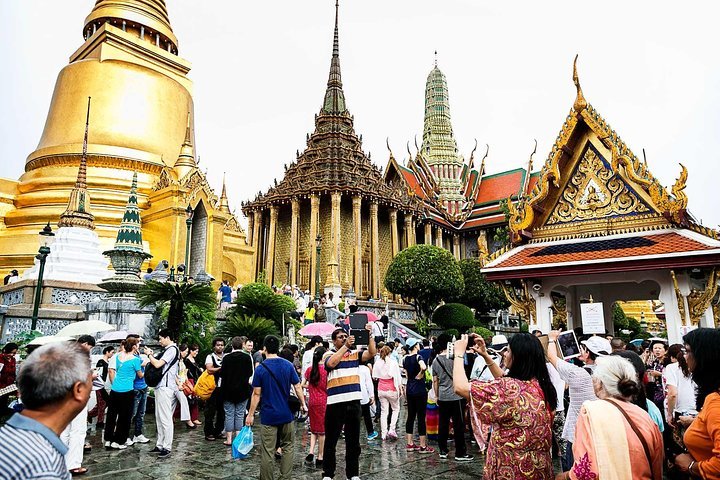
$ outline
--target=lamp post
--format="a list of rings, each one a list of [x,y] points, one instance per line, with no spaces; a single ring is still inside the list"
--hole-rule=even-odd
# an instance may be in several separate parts
[[[37,326],[39,306],[40,304],[42,292],[42,284],[45,265],[47,257],[50,253],[50,245],[53,243],[55,234],[53,233],[49,223],[39,233],[40,246],[38,255],[36,257],[39,261],[39,267],[33,309],[31,324],[31,331],[36,330]]]
[[[186,238],[185,261],[185,278],[189,273],[189,265],[190,245],[190,241],[191,231],[193,216],[193,210],[189,204],[188,205],[185,211],[186,213],[186,223],[187,229]]]
[[[319,233],[316,238],[316,252],[315,289],[316,291],[315,296],[315,300],[319,302],[320,296],[320,261],[321,249],[322,237]]]

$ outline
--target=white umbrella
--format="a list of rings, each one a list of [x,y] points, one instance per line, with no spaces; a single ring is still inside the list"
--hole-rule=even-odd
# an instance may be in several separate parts
[[[113,330],[116,327],[105,322],[97,320],[85,320],[72,323],[66,326],[57,332],[56,336],[75,336],[86,335]]]
[[[134,332],[129,332],[125,330],[120,330],[116,331],[111,331],[107,333],[97,341],[102,342],[119,342],[126,339],[128,335]]]
[[[34,346],[39,346],[52,343],[72,341],[75,339],[68,336],[42,336],[34,339],[27,344]]]

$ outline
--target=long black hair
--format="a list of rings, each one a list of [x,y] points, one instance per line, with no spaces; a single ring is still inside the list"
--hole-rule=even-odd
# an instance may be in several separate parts
[[[512,360],[509,371],[508,376],[516,379],[525,381],[535,379],[537,380],[543,392],[545,401],[550,410],[554,411],[557,407],[557,392],[549,377],[544,351],[542,345],[537,337],[528,333],[520,333],[513,335],[509,342],[509,347],[512,354]]]
[[[648,411],[647,399],[645,391],[643,387],[643,380],[645,377],[646,369],[645,365],[640,356],[636,353],[631,351],[622,350],[620,351],[616,351],[611,354],[614,356],[619,356],[628,360],[633,366],[637,374],[638,393],[632,398],[634,404],[646,411]]]
[[[312,365],[309,377],[309,383],[313,385],[313,386],[317,386],[320,380],[320,373],[319,366],[326,351],[325,347],[317,346],[313,354]]]
[[[694,368],[692,372],[692,378],[697,386],[697,394],[696,407],[699,412],[702,408],[706,398],[709,394],[720,391],[720,376],[717,372],[717,366],[720,365],[720,331],[712,328],[699,328],[690,332],[683,337],[683,341],[690,347],[690,353],[694,358]]]

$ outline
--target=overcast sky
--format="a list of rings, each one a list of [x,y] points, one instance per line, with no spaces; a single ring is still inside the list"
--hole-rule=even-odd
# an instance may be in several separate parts
[[[525,166],[535,138],[539,141],[535,168],[539,170],[576,96],[571,79],[573,56],[580,53],[579,72],[585,96],[639,157],[645,147],[651,171],[667,187],[675,181],[682,161],[689,170],[688,189],[690,211],[707,226],[717,227],[720,222],[717,194],[720,171],[720,69],[718,11],[715,2],[612,1],[594,2],[563,1],[397,0],[340,0],[340,52],[344,90],[357,132],[363,135],[365,149],[379,166],[387,164],[386,136],[397,159],[407,157],[406,142],[421,141],[425,82],[437,49],[439,66],[448,78],[453,126],[460,150],[468,158],[476,137],[481,145],[489,143],[488,174]],[[191,62],[195,88],[196,142],[202,165],[218,192],[225,170],[232,209],[281,178],[284,164],[294,160],[297,148],[302,151],[323,98],[331,54],[334,2],[330,0],[221,1],[167,0],[172,25],[180,43],[180,55]],[[0,77],[0,177],[18,178],[41,135],[57,74],[81,43],[83,22],[95,0],[3,0],[0,4],[0,56],[3,73]]]

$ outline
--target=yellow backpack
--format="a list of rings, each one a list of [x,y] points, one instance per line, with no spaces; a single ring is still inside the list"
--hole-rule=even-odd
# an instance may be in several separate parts
[[[209,375],[207,371],[203,371],[196,383],[194,387],[194,392],[197,397],[204,401],[208,400],[216,387],[215,379],[214,375],[210,374]]]

